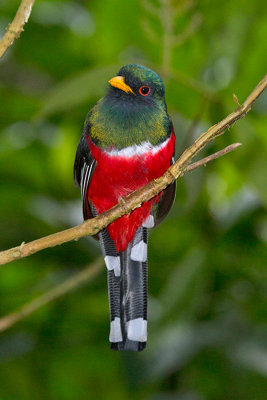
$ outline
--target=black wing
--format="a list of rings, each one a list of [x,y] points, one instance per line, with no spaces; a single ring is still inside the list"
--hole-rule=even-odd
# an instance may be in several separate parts
[[[88,200],[87,194],[90,182],[96,165],[96,161],[92,156],[88,144],[86,140],[86,133],[88,129],[87,125],[84,130],[77,149],[76,154],[74,166],[74,179],[76,186],[81,188],[81,194],[83,205],[83,214],[84,220],[91,218],[93,217]]]
[[[175,199],[176,191],[176,180],[168,186],[167,187],[163,192],[163,193],[159,201],[153,209],[153,215],[155,223],[155,226],[159,225],[165,218],[168,214],[172,207]],[[175,149],[174,147],[173,157],[172,157],[170,165],[174,164],[175,160]],[[171,122],[171,128],[174,133],[173,127]]]

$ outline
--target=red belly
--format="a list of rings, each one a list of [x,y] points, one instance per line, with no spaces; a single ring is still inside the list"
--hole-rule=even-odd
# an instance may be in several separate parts
[[[174,132],[164,147],[154,154],[151,150],[144,154],[130,157],[118,156],[110,155],[97,147],[92,143],[89,144],[92,156],[96,159],[97,163],[90,185],[88,192],[89,203],[93,205],[99,214],[109,209],[118,203],[119,198],[126,196],[135,190],[143,186],[153,179],[160,177],[169,167],[173,153],[175,141]],[[142,204],[142,206],[134,210],[128,215],[121,217],[106,228],[115,244],[117,251],[124,251],[129,243],[134,237],[137,230],[148,217],[151,212],[153,204],[159,200],[159,195],[151,200]]]

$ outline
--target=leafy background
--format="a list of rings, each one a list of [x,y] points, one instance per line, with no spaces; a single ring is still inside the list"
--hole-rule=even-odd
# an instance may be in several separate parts
[[[233,153],[186,176],[179,181],[176,202],[167,220],[150,234],[149,255],[149,342],[145,352],[138,354],[113,352],[109,350],[108,337],[109,323],[105,268],[91,282],[42,308],[0,335],[0,400],[55,399],[59,400],[86,399],[125,399],[170,400],[265,399],[267,390],[266,301],[264,294],[267,230],[266,205],[267,92],[264,92],[248,115],[202,152],[202,157],[238,140],[244,145]],[[261,0],[190,1],[152,0],[109,0],[47,1],[37,0],[25,30],[0,61],[0,180],[1,184],[0,207],[1,233],[0,248],[5,249],[72,226],[82,221],[79,191],[73,184],[72,171],[76,148],[87,112],[105,91],[108,79],[125,63],[137,62],[153,68],[164,77],[169,112],[174,122],[177,139],[177,155],[204,130],[224,117],[236,107],[232,97],[234,92],[241,103],[266,72],[267,4]],[[3,266],[0,272],[0,306],[2,317],[82,270],[100,254],[98,244],[88,238],[41,252],[26,259]],[[0,34],[15,15],[19,0],[0,0]]]

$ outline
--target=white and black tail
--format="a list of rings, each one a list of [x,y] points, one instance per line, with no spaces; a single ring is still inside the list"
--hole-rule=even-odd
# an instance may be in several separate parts
[[[133,240],[123,252],[117,253],[114,243],[105,229],[99,234],[101,246],[108,272],[108,283],[110,314],[110,336],[111,348],[115,350],[124,350],[141,351],[145,348],[147,339],[147,228],[140,226]]]

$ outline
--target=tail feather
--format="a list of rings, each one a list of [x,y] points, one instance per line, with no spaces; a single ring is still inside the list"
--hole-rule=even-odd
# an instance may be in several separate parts
[[[127,350],[140,351],[144,349],[146,345],[147,335],[147,228],[141,227],[136,233],[135,237],[124,252],[117,253],[113,242],[110,238],[108,232],[104,229],[100,234],[100,242],[108,271],[108,283],[111,327],[110,330],[110,336],[111,348],[115,350]]]

